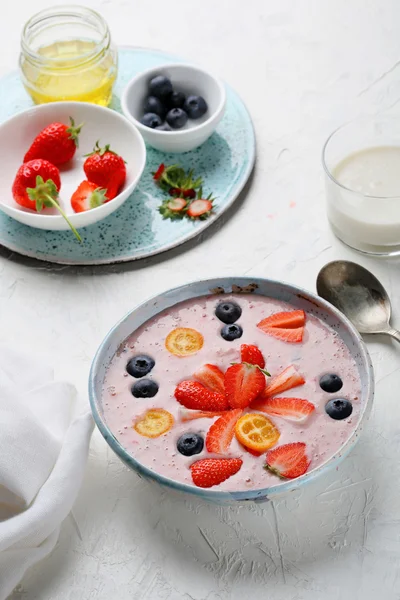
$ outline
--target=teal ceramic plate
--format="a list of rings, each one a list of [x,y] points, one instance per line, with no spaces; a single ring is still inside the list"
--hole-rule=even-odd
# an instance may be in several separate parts
[[[226,211],[235,200],[247,181],[254,165],[255,155],[255,139],[251,120],[246,108],[235,92],[228,88],[226,113],[215,133],[202,147],[181,155],[170,155],[148,148],[147,163],[139,185],[131,196],[120,209],[99,223],[80,230],[85,243],[79,244],[69,232],[42,231],[20,224],[0,211],[0,245],[24,255],[55,263],[83,265],[107,264],[134,260],[161,253],[179,245],[199,234]],[[174,222],[163,220],[157,209],[163,197],[162,193],[156,188],[151,174],[161,162],[173,164],[178,161],[186,168],[194,168],[196,174],[203,176],[205,182],[204,191],[207,195],[212,192],[216,200],[215,214],[206,221],[191,222],[186,220]],[[156,50],[136,48],[122,48],[119,52],[119,75],[111,108],[120,111],[119,99],[128,81],[139,71],[163,64],[180,61],[175,57]],[[18,73],[12,73],[0,80],[0,122],[33,105],[20,82]]]

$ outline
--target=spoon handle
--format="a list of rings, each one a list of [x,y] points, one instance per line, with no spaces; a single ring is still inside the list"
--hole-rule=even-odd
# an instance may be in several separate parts
[[[384,333],[385,333],[395,339],[400,342],[400,331],[396,330],[397,329],[389,328],[391,329],[387,329]]]

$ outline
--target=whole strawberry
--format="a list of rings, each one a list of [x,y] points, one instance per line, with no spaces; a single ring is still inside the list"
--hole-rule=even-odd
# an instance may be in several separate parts
[[[24,163],[28,162],[35,159],[43,159],[48,161],[57,166],[63,165],[69,161],[74,157],[78,144],[78,140],[82,125],[76,126],[74,120],[70,117],[71,126],[56,122],[52,123],[40,132],[34,140],[24,158]]]
[[[61,208],[58,202],[58,195],[61,185],[60,174],[58,168],[46,160],[40,159],[36,159],[23,164],[19,169],[13,182],[12,191],[14,199],[18,204],[26,208],[40,212],[45,207],[53,207],[57,209],[66,221],[79,241],[82,239]]]
[[[126,180],[126,168],[123,158],[111,150],[109,144],[101,148],[98,141],[93,151],[87,158],[84,164],[84,169],[87,179],[102,188],[107,190],[107,198],[111,199],[118,195]]]

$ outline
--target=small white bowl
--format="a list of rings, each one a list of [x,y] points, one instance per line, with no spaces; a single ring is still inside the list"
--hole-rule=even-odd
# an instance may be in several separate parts
[[[146,142],[156,149],[166,152],[179,153],[192,150],[201,145],[212,135],[224,114],[226,102],[226,94],[224,85],[216,78],[209,73],[197,67],[183,64],[169,64],[147,70],[139,74],[129,82],[123,94],[121,103],[123,113],[138,128]],[[197,120],[189,119],[186,125],[181,130],[161,131],[144,126],[140,121],[143,114],[143,106],[145,99],[149,94],[148,87],[150,80],[157,75],[163,75],[170,78],[175,91],[180,91],[188,95],[202,95],[208,104],[208,111],[203,117]]]
[[[56,209],[48,208],[39,213],[22,207],[15,202],[12,195],[12,185],[17,171],[23,161],[24,156],[37,134],[45,127],[56,120],[69,125],[69,117],[73,118],[76,124],[84,123],[79,139],[79,146],[73,160],[60,168],[61,178],[61,187],[59,199],[60,205],[74,226],[78,229],[92,224],[103,219],[120,207],[137,186],[146,162],[146,149],[142,137],[134,126],[123,116],[112,110],[88,103],[72,102],[57,102],[38,106],[18,114],[0,125],[0,146],[7,149],[3,154],[0,163],[0,209],[11,217],[26,225],[45,230],[68,230],[69,226]],[[123,189],[114,199],[98,207],[82,213],[74,213],[69,200],[81,181],[87,179],[83,170],[84,155],[91,152],[98,139],[101,146],[108,145],[126,160],[127,178]]]

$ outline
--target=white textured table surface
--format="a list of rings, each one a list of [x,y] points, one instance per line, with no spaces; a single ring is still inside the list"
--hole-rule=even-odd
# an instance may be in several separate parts
[[[357,260],[376,273],[390,292],[394,307],[394,324],[400,325],[400,278],[398,264],[366,259],[340,245],[331,235],[325,219],[323,181],[320,162],[321,145],[332,129],[354,116],[400,110],[400,5],[398,0],[253,0],[149,1],[141,0],[94,0],[85,3],[100,10],[108,21],[117,43],[156,47],[189,57],[216,71],[240,93],[253,116],[257,139],[258,161],[250,187],[231,213],[198,241],[161,257],[136,264],[100,269],[56,268],[0,253],[0,336],[24,345],[54,365],[58,376],[72,380],[80,390],[82,403],[86,402],[86,384],[91,357],[113,323],[146,297],[196,277],[244,274],[280,278],[314,290],[316,273],[323,264],[336,257]],[[127,470],[111,452],[99,434],[94,435],[86,479],[74,510],[79,530],[67,519],[53,555],[27,575],[12,600],[219,600],[251,598],[287,600],[400,600],[400,347],[379,338],[369,343],[377,379],[376,400],[370,423],[358,447],[336,471],[285,500],[260,507],[221,508],[185,498],[149,485]],[[20,28],[31,13],[49,5],[48,0],[20,0],[10,3],[0,22],[0,75],[16,66]]]

